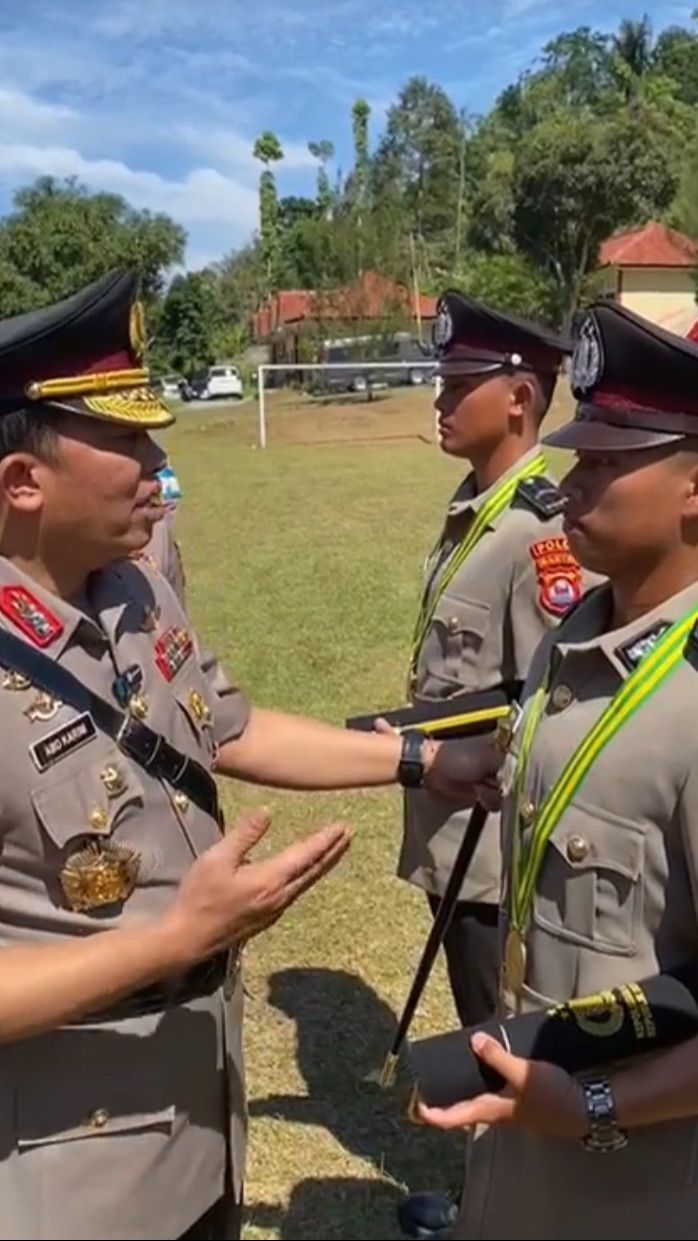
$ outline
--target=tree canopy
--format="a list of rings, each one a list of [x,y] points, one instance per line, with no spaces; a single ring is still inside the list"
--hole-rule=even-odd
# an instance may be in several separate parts
[[[119,195],[89,192],[76,182],[43,178],[16,193],[12,210],[0,223],[0,312],[5,315],[49,303],[121,262],[136,263],[151,307],[157,363],[188,371],[245,345],[253,312],[269,294],[283,287],[324,290],[352,281],[370,269],[429,294],[456,283],[486,300],[562,324],[593,285],[601,243],[609,235],[659,218],[698,238],[698,29],[693,25],[668,27],[656,34],[647,18],[623,21],[614,34],[583,27],[562,33],[543,48],[534,65],[502,92],[486,115],[476,116],[458,108],[444,87],[419,75],[406,82],[388,111],[382,132],[377,132],[370,104],[357,98],[347,119],[353,138],[353,165],[342,174],[336,170],[334,145],[318,131],[308,136],[308,147],[317,163],[316,187],[308,197],[285,197],[278,190],[284,167],[284,148],[277,134],[266,130],[251,146],[260,167],[258,234],[206,270],[167,280],[183,260],[186,238],[183,229],[168,216],[135,210]]]

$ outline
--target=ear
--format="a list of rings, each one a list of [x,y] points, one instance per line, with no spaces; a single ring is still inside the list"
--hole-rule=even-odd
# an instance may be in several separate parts
[[[510,403],[509,416],[519,421],[530,418],[534,409],[536,397],[535,387],[531,380],[524,377],[516,377],[512,383],[510,394]]]
[[[0,462],[0,493],[7,507],[21,513],[34,514],[41,510],[44,498],[41,483],[41,475],[42,465],[36,457],[26,453],[11,454]]]

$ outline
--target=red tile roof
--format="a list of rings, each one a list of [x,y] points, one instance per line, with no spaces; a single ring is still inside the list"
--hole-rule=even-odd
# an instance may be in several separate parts
[[[664,267],[689,269],[698,266],[698,244],[686,236],[658,222],[652,222],[644,228],[609,238],[601,247],[600,260],[602,266],[631,267]]]
[[[303,290],[283,290],[272,296],[266,305],[259,309],[254,316],[254,331],[256,339],[263,339],[279,328],[306,321],[333,319],[381,319],[397,308],[414,315],[414,297],[407,288],[373,272],[368,272],[352,285],[325,291]],[[436,298],[422,295],[420,299],[420,315],[424,318],[433,318],[436,314]]]

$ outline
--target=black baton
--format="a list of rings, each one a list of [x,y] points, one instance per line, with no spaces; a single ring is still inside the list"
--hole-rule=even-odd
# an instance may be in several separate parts
[[[489,813],[478,801],[473,808],[444,894],[441,900],[399,1022],[395,1037],[381,1074],[381,1085],[386,1088],[394,1085],[401,1051],[430,976],[439,951],[453,917],[463,882],[471,863],[484,829]]]

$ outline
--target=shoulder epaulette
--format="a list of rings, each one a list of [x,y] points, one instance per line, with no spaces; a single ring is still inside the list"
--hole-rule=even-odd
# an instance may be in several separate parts
[[[556,484],[544,476],[534,476],[522,480],[517,489],[517,495],[537,513],[545,519],[549,519],[562,513],[565,507],[565,500]]]

